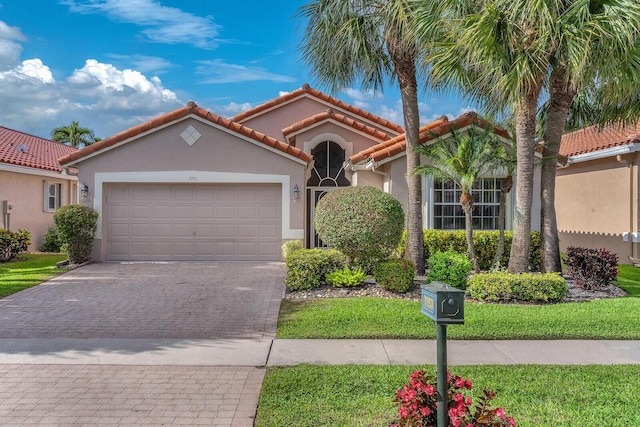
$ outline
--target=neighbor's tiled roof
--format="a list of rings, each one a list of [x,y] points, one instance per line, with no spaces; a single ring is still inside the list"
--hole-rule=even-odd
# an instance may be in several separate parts
[[[310,127],[316,124],[329,120],[333,120],[344,124],[354,129],[355,130],[363,132],[379,140],[389,140],[392,136],[373,127],[365,125],[364,123],[357,121],[352,118],[336,112],[331,109],[327,109],[327,111],[317,114],[296,123],[282,130],[284,136],[286,137],[291,134]]]
[[[240,113],[230,119],[237,122],[242,122],[252,117],[277,106],[288,102],[303,95],[307,94],[342,109],[359,116],[372,122],[398,133],[404,132],[402,126],[361,109],[346,103],[328,95],[310,87],[308,84],[304,84],[302,87],[279,97],[266,102],[253,108]]]
[[[442,135],[449,133],[452,129],[460,129],[474,124],[480,127],[485,128],[492,126],[494,133],[506,138],[510,138],[508,132],[503,129],[493,126],[485,120],[477,116],[476,112],[469,112],[451,121],[449,121],[445,115],[434,121],[422,126],[419,133],[421,145],[430,140]],[[406,136],[403,134],[389,140],[357,153],[349,158],[349,161],[354,164],[367,160],[378,162],[406,151]]]
[[[295,147],[235,122],[221,117],[197,106],[194,102],[189,102],[186,106],[160,116],[126,130],[89,146],[85,147],[78,151],[65,156],[59,160],[61,164],[67,164],[139,135],[192,114],[200,117],[210,122],[228,129],[234,132],[302,160],[309,163],[312,159],[312,156]]]
[[[565,134],[561,139],[560,154],[567,156],[571,156],[593,152],[608,148],[635,143],[640,143],[640,122],[630,125],[611,125],[601,128],[596,125]]]
[[[62,172],[63,168],[58,164],[58,158],[71,154],[78,151],[76,148],[60,143],[0,126],[0,163],[4,163],[19,166],[28,167],[57,172]]]

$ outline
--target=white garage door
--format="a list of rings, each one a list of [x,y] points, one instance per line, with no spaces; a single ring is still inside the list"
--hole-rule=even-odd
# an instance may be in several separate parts
[[[204,184],[111,184],[105,190],[104,210],[106,219],[107,260],[279,260],[281,241],[281,185],[244,184],[240,185]]]

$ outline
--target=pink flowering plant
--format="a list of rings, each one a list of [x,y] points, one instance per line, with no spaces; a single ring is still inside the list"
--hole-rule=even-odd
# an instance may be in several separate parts
[[[496,396],[495,392],[484,389],[481,395],[474,404],[472,397],[466,394],[472,389],[472,382],[447,372],[447,380],[449,385],[448,396],[449,427],[512,427],[517,425],[512,417],[506,415],[503,408],[491,408],[490,401]],[[437,383],[435,378],[426,374],[423,370],[417,370],[410,375],[410,382],[403,387],[397,390],[394,402],[399,404],[398,413],[400,420],[390,425],[392,427],[435,427],[437,423],[437,404],[438,400]]]

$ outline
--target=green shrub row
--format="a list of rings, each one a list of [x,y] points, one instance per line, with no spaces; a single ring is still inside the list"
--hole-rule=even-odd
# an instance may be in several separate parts
[[[18,253],[26,251],[30,242],[31,234],[26,230],[19,230],[15,232],[4,229],[0,229],[0,262],[5,262],[14,258]]]
[[[390,259],[377,263],[374,269],[374,277],[379,286],[389,291],[399,293],[406,292],[414,286],[415,267],[412,262],[404,259]]]
[[[61,251],[61,248],[63,244],[57,229],[55,226],[50,226],[48,230],[44,237],[43,242],[40,248],[40,251],[45,252],[53,252],[57,253]]]
[[[345,256],[340,252],[333,249],[301,249],[290,252],[286,260],[287,272],[285,280],[285,286],[289,291],[306,290],[321,286],[325,283],[326,275],[345,267]]]
[[[434,281],[439,281],[445,283],[462,290],[466,289],[468,277],[472,269],[472,265],[467,255],[449,250],[444,252],[437,252],[428,259],[429,271],[427,278],[427,283]]]
[[[504,272],[494,272],[490,273],[476,274],[469,279],[467,291],[468,296],[476,300],[493,302],[517,300],[522,301],[551,303],[561,301],[566,296],[568,288],[565,280],[558,273],[547,273],[543,274],[535,273],[511,274]]]
[[[423,230],[424,238],[424,254],[426,263],[436,252],[444,252],[448,250],[452,250],[459,253],[466,254],[467,250],[466,236],[464,230],[449,231],[443,230],[427,230]],[[488,270],[493,267],[493,263],[497,249],[499,237],[499,231],[490,231],[478,230],[473,232],[473,238],[476,254],[480,268],[484,270]],[[532,230],[531,236],[529,264],[532,270],[540,270],[541,262],[541,239],[540,232]],[[502,266],[508,265],[512,239],[513,235],[513,231],[505,231],[505,249],[501,261]],[[397,250],[400,256],[404,256],[406,245],[406,229]]]

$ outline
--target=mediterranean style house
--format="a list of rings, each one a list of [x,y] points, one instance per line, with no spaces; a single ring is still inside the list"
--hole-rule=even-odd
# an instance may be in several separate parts
[[[621,263],[639,263],[640,254],[639,215],[638,203],[639,189],[638,165],[640,149],[640,123],[630,125],[613,125],[602,128],[593,126],[563,135],[560,153],[568,158],[567,165],[558,169],[556,184],[556,208],[561,250],[569,246],[581,246],[591,248],[605,248],[617,254]]]
[[[63,168],[58,164],[58,158],[74,153],[77,149],[63,144],[0,126],[0,200],[2,211],[1,228],[12,230],[25,229],[31,233],[31,243],[29,250],[38,250],[49,227],[54,224],[53,215],[60,206],[76,203],[78,190],[76,173]]]
[[[85,202],[99,212],[99,222],[93,254],[95,260],[280,260],[282,242],[301,238],[309,248],[321,245],[313,229],[314,210],[318,200],[329,191],[345,186],[370,185],[392,194],[406,207],[407,201],[405,132],[401,126],[304,85],[298,89],[227,119],[210,112],[190,102],[185,106],[59,158],[60,165],[79,169],[79,184],[88,190]],[[464,228],[464,216],[459,206],[459,192],[452,183],[434,181],[424,177],[424,227],[429,228],[456,229]],[[477,229],[496,229],[498,214],[498,197],[501,175],[483,177],[477,185],[474,221]],[[434,138],[447,137],[451,129],[463,131],[473,125],[485,128],[490,125],[472,112],[452,120],[442,117],[421,127],[421,141],[427,143]],[[509,138],[505,131],[493,127],[498,138]],[[507,222],[510,226],[513,201],[509,200]],[[533,211],[540,212],[537,200]]]

